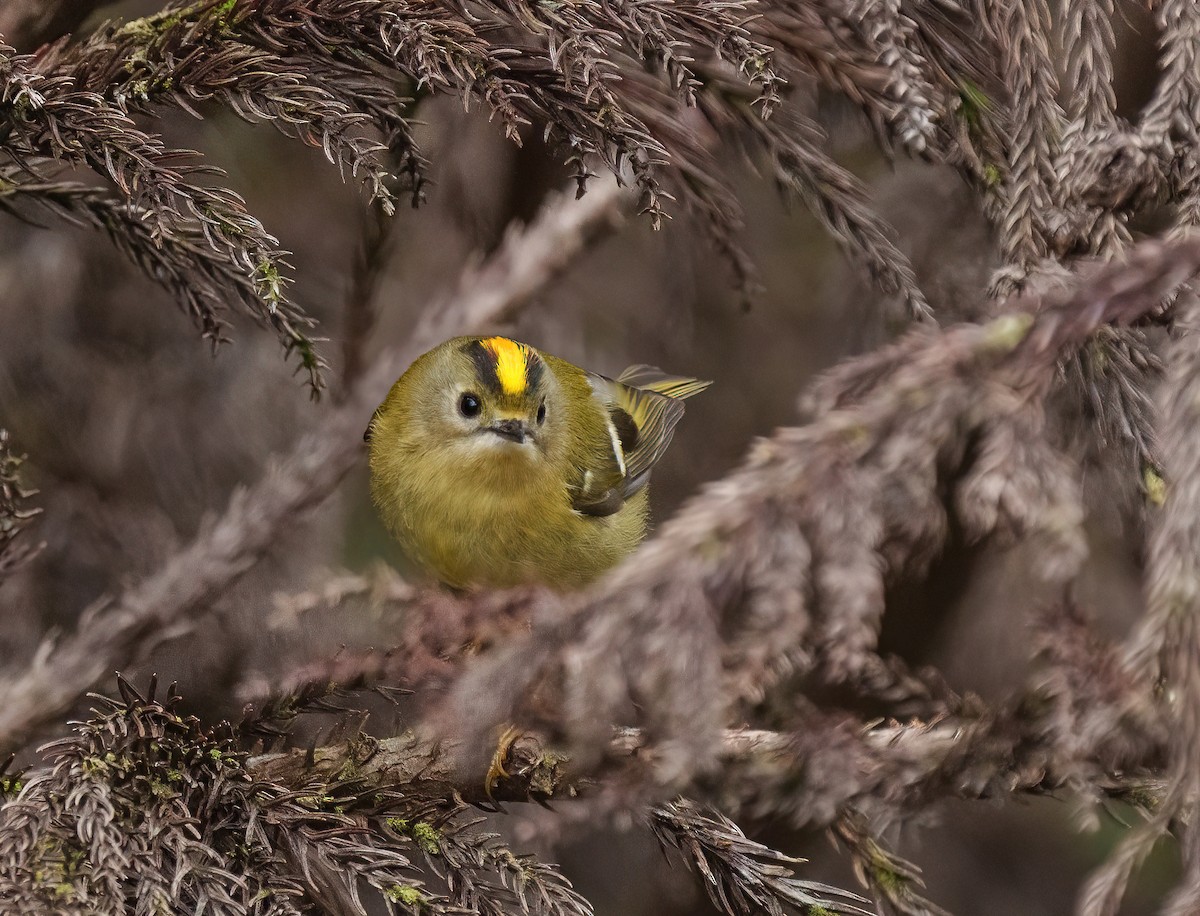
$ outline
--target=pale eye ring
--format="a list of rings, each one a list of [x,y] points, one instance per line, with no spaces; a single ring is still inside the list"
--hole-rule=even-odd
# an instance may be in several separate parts
[[[470,392],[461,395],[458,405],[458,410],[464,417],[471,418],[478,416],[481,410],[481,404],[478,396]]]
[[[546,417],[546,405],[544,401],[539,406],[536,417],[536,421],[539,426],[544,424]]]

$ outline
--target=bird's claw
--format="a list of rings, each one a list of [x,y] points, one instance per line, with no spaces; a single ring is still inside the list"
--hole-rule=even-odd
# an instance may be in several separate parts
[[[514,725],[508,725],[500,737],[486,774],[484,787],[487,798],[494,801],[493,790],[502,778],[506,778],[510,775],[504,766],[512,746],[521,733]]]

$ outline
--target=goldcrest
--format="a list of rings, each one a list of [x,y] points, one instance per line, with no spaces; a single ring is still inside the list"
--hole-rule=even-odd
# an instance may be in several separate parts
[[[411,558],[439,580],[453,587],[505,587],[534,582],[561,590],[584,585],[617,563],[640,543],[647,526],[647,486],[652,468],[662,456],[684,411],[683,400],[707,388],[710,382],[666,375],[650,366],[632,366],[614,381],[505,337],[462,337],[451,339],[418,358],[396,382],[368,427],[372,496],[382,518]]]

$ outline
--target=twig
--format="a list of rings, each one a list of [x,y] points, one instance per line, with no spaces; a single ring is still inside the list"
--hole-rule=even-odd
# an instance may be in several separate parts
[[[803,735],[747,728],[722,730],[715,750],[719,770],[702,781],[722,809],[732,814],[762,812],[790,804],[780,786],[802,787],[785,814],[794,824],[821,827],[834,823],[848,805],[868,802],[885,787],[887,804],[913,812],[951,797],[972,800],[1007,794],[1050,794],[1079,787],[1059,765],[1078,762],[1048,758],[1038,735],[1041,717],[1017,715],[937,722],[883,723],[865,727],[846,718],[816,716],[805,720]],[[535,732],[520,733],[508,746],[503,762],[504,773],[488,792],[481,774],[460,766],[462,746],[456,741],[430,740],[413,732],[376,742],[351,741],[317,748],[301,748],[249,758],[247,768],[257,780],[295,786],[310,778],[331,781],[352,770],[357,791],[411,784],[423,795],[457,794],[472,804],[565,800],[598,791],[602,776],[649,775],[655,764],[655,742],[644,730],[626,727],[608,741],[604,766],[581,767]],[[1093,780],[1098,793],[1152,807],[1163,797],[1164,784],[1133,768],[1108,772],[1098,765]],[[1101,744],[1087,751],[1097,761],[1105,759],[1107,748]],[[1144,760],[1151,763],[1161,748],[1145,747]]]

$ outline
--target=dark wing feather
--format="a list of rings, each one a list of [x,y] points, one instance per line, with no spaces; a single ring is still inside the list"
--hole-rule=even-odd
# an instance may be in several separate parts
[[[612,515],[619,511],[624,504],[627,496],[618,488],[611,488],[599,493],[591,493],[581,492],[572,503],[574,509],[581,514],[594,517],[604,517]]]

